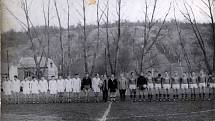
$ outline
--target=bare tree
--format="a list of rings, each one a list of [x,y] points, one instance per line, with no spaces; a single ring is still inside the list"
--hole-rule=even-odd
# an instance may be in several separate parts
[[[68,48],[68,61],[69,59],[68,66],[68,75],[72,74],[71,73],[71,43],[72,37],[71,39],[72,35],[70,35],[70,9],[69,0],[67,0],[67,34]]]
[[[48,59],[50,55],[50,35],[49,30],[50,32],[49,28],[50,30],[49,26],[50,28],[50,2],[52,1],[48,0],[47,9],[47,13],[46,15],[44,0],[43,2],[43,6],[42,4],[43,8],[43,13],[45,26],[45,30],[44,35],[45,33],[45,37],[47,40],[47,52],[45,64],[45,67],[47,67],[48,61]],[[43,71],[43,75],[45,72],[45,68]]]
[[[157,1],[159,0],[154,0],[153,8],[152,11],[151,16],[149,10],[149,5],[147,1],[148,0],[145,0],[145,4],[144,19],[144,23],[143,25],[144,29],[143,33],[144,33],[143,35],[143,39],[141,49],[140,67],[139,72],[143,71],[143,67],[144,61],[143,63],[144,57],[152,48],[157,41],[158,41],[161,34],[161,30],[162,30],[166,21],[166,19],[168,15],[171,8],[171,2],[169,8],[162,21],[160,24],[161,24],[158,29],[157,34],[156,32],[155,37],[150,39],[151,31],[154,28],[152,27],[156,27],[156,25],[158,22],[159,21],[155,21],[154,18],[157,6]],[[149,17],[150,15],[150,19]]]
[[[59,38],[60,42],[61,54],[61,72],[64,77],[65,72],[64,71],[64,65],[65,67],[64,60],[64,50],[62,37],[63,29],[62,31],[61,18],[60,17],[58,8],[56,0],[54,0],[54,4],[57,16],[59,27],[60,31],[59,29]]]
[[[84,38],[84,49],[83,47],[84,55],[84,65],[85,73],[88,73],[88,66],[87,51],[87,42],[86,27],[86,11],[85,0],[82,0],[82,4],[83,16],[83,32],[84,36],[83,34]]]
[[[176,17],[175,12],[175,7],[174,10],[174,19],[175,23],[179,38],[179,41],[182,51],[186,64],[188,68],[188,70],[190,73],[192,68],[191,65],[190,60],[186,49],[185,48],[185,42],[182,37],[182,32],[179,26],[179,24]]]
[[[200,31],[198,27],[198,24],[197,24],[195,16],[192,8],[188,3],[184,1],[184,8],[185,6],[186,13],[185,13],[181,11],[180,11],[181,13],[190,24],[192,28],[194,34],[196,38],[198,44],[203,55],[204,62],[206,67],[209,73],[210,72],[211,74],[212,70],[211,67],[209,63],[208,57],[206,52],[205,43],[205,42]],[[214,26],[214,25],[215,24],[211,25]],[[207,0],[209,1],[211,0]],[[213,21],[213,18],[212,19]]]
[[[110,69],[110,72],[113,73],[114,73],[113,65],[111,59],[110,48],[109,33],[109,0],[107,0],[106,5],[105,3],[106,8],[106,12],[104,13],[105,17],[104,21],[105,25],[106,35],[106,52],[105,50],[107,57]]]
[[[122,6],[121,2],[122,4],[122,0],[117,0],[117,8],[118,6],[117,10],[118,8],[117,13],[118,18],[117,25],[117,33],[116,46],[115,51],[114,66],[114,73],[118,72],[117,71],[118,56],[119,52],[119,44],[121,37],[121,8]]]

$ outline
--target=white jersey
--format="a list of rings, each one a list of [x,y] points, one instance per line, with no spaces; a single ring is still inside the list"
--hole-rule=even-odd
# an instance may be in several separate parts
[[[11,95],[11,85],[12,87],[11,83],[12,85],[11,81],[3,81],[2,86],[3,84],[3,90],[5,95]]]
[[[20,87],[21,85],[20,80],[16,79],[12,81],[12,91],[16,93],[20,92]]]
[[[63,79],[58,79],[57,82],[57,91],[60,92],[64,92],[65,86],[65,80]]]
[[[73,83],[72,82],[73,86],[72,84],[73,92],[80,92],[81,90],[81,79],[79,78],[74,78],[72,79]]]
[[[32,83],[32,94],[38,94],[39,92],[39,82],[37,80],[33,80]]]
[[[40,80],[39,83],[39,88],[40,92],[45,93],[43,92],[47,92],[48,88],[48,84],[47,80]]]
[[[66,92],[72,92],[72,79],[65,79],[65,84]]]
[[[49,82],[49,86],[50,94],[57,94],[57,81],[55,80],[50,80]]]
[[[92,88],[94,92],[100,92],[100,86],[102,82],[101,82],[100,78],[93,78],[92,81]]]
[[[25,80],[23,83],[23,94],[30,94],[31,87],[30,89],[30,87],[31,85],[29,80]]]

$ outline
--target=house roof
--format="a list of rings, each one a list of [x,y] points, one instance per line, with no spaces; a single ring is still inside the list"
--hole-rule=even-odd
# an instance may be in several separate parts
[[[26,68],[31,67],[36,67],[35,61],[33,57],[22,57],[19,62],[18,64],[18,68],[22,67]],[[40,67],[44,67],[45,66],[46,58],[47,57],[42,57],[41,64],[40,62]],[[53,60],[49,58],[48,57],[48,62],[53,62]],[[40,57],[37,57],[38,62],[40,59]]]

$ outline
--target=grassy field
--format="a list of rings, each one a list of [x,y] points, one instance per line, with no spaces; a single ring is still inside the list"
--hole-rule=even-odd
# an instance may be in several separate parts
[[[125,101],[127,102],[101,103],[78,103],[56,104],[30,104],[8,105],[2,105],[2,120],[5,121],[215,121],[215,101],[195,101],[173,102],[135,102]]]

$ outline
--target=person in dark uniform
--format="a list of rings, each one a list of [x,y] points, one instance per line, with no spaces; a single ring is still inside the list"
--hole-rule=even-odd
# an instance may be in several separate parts
[[[153,79],[153,80],[155,84],[156,98],[157,101],[161,101],[162,95],[163,93],[163,96],[165,92],[163,90],[163,78],[159,72],[158,74],[153,75],[155,76]]]
[[[145,77],[144,78],[144,74],[145,73],[141,72],[139,77],[137,79],[137,86],[139,93],[139,101],[143,101],[145,99],[144,90],[146,89],[147,85],[147,81]]]
[[[108,79],[106,74],[105,74],[102,79],[103,82],[102,85],[103,99],[103,101],[107,102],[108,100]]]
[[[115,102],[116,100],[116,93],[118,85],[117,82],[118,84],[117,79],[116,80],[114,74],[111,74],[111,77],[108,81],[108,87],[110,91],[110,98],[112,102]]]
[[[86,103],[87,102],[89,102],[89,93],[92,88],[92,81],[88,73],[86,73],[86,75],[82,80],[81,86],[81,90],[83,90],[85,94]]]

